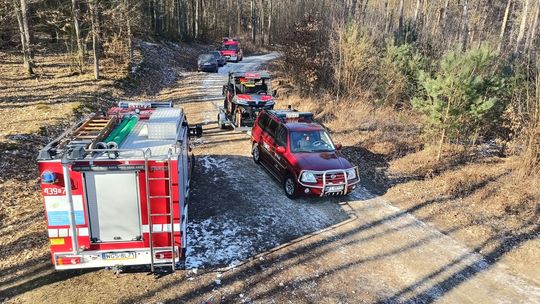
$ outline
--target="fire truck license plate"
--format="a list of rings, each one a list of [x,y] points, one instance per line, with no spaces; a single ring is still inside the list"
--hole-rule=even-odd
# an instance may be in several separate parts
[[[103,253],[103,259],[106,260],[120,260],[135,259],[136,257],[136,252],[105,252],[107,253]]]
[[[344,187],[343,185],[339,186],[328,186],[325,188],[326,192],[338,192],[343,191]]]

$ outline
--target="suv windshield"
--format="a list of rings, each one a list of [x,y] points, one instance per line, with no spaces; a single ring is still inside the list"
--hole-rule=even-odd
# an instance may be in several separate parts
[[[231,50],[235,51],[238,50],[238,45],[236,44],[227,44],[222,46],[222,50]]]
[[[310,152],[331,152],[335,150],[335,148],[329,136],[326,131],[322,130],[317,130],[315,131],[295,131],[291,132],[290,136],[291,150],[293,153]]]
[[[237,89],[239,93],[246,94],[265,94],[267,95],[271,90],[268,85],[264,79],[256,79],[236,78],[235,81],[237,85]]]

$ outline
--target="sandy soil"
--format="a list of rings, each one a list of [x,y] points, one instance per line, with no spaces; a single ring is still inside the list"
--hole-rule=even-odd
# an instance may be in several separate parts
[[[215,121],[224,74],[231,69],[252,69],[272,56],[245,58],[245,63],[227,65],[219,74],[185,73],[181,79],[160,90],[157,99],[168,99],[185,108],[191,123],[204,123],[205,135],[193,143],[197,161],[193,195],[190,207],[189,246],[186,269],[158,278],[136,269],[119,274],[104,270],[55,272],[49,263],[44,221],[37,186],[37,176],[28,181],[20,196],[16,191],[23,180],[11,179],[1,184],[26,203],[19,204],[13,199],[9,201],[12,205],[23,206],[28,213],[2,215],[1,235],[6,236],[22,229],[25,233],[16,239],[0,241],[1,251],[0,299],[15,303],[55,302],[60,303],[96,303],[100,302],[141,303],[382,303],[406,302],[411,303],[540,303],[540,289],[538,284],[515,275],[508,264],[484,257],[451,235],[457,227],[438,229],[427,222],[429,218],[412,215],[415,209],[399,209],[383,198],[361,188],[349,198],[287,200],[277,182],[250,160],[248,136],[242,132],[218,130]],[[15,252],[9,248],[22,243],[21,249]]]

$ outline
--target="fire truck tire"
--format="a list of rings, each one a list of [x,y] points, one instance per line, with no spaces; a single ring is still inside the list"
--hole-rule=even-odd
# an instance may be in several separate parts
[[[260,151],[259,147],[257,143],[254,143],[252,149],[252,153],[253,159],[256,164],[260,164]]]
[[[283,185],[286,196],[290,199],[296,199],[298,196],[298,187],[296,183],[291,175],[288,175],[284,180]]]

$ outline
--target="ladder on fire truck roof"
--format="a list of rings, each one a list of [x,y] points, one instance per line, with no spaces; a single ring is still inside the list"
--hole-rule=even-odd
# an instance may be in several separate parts
[[[172,150],[169,148],[167,157],[162,168],[166,169],[167,175],[166,177],[149,177],[150,172],[149,167],[149,157],[150,153],[145,153],[145,176],[147,203],[148,222],[149,230],[149,241],[151,257],[151,272],[155,272],[156,267],[171,267],[171,270],[174,272],[176,268],[176,260],[175,239],[173,203],[172,180],[171,160],[172,156]],[[169,250],[163,250],[161,246],[159,249],[155,248],[154,239],[154,234],[162,234],[165,233],[170,233],[170,238]],[[153,181],[163,181],[167,182],[168,190],[166,195],[152,195],[150,192],[150,183]],[[154,217],[158,217],[161,216],[167,216],[169,223],[167,223],[162,227],[170,226],[170,231],[165,231],[166,229],[162,229],[162,231],[154,231],[153,226]],[[152,201],[164,199],[168,202],[168,212],[164,213],[153,213],[152,208]],[[171,258],[170,262],[155,262],[157,250],[164,252],[171,252]]]
[[[115,121],[115,117],[111,118],[104,117],[100,116],[94,116],[85,122],[77,129],[73,133],[73,139],[76,141],[89,141],[87,142],[96,141],[102,141],[109,132],[114,126]]]

